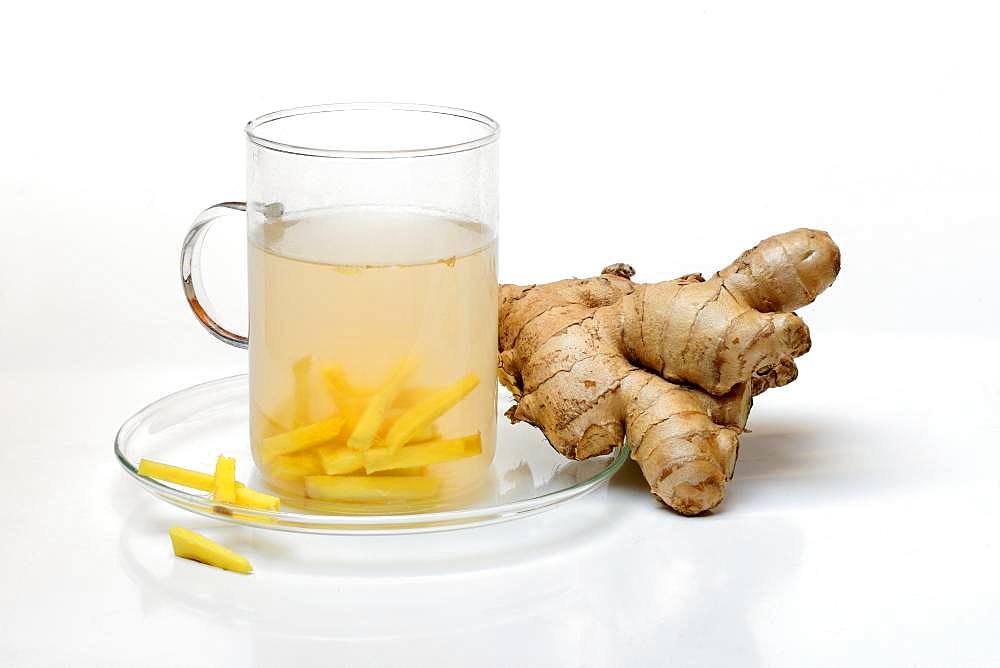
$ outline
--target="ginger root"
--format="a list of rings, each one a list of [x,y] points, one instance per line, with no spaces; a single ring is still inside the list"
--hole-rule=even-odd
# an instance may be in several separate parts
[[[507,414],[513,422],[523,421],[539,427],[553,447],[565,456],[579,460],[609,452],[626,439],[654,494],[676,512],[690,516],[712,509],[722,501],[736,462],[740,434],[744,431],[753,395],[792,382],[798,374],[794,359],[810,350],[809,330],[793,311],[810,303],[835,280],[840,267],[840,251],[826,232],[798,229],[766,239],[706,281],[699,273],[652,285],[631,282],[635,270],[624,264],[609,265],[599,277],[528,286],[501,285],[499,301],[499,377],[518,402]]]

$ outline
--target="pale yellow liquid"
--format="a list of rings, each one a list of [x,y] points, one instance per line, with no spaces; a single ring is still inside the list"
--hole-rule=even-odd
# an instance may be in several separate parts
[[[261,439],[339,414],[323,371],[336,366],[357,387],[378,388],[398,361],[409,356],[420,361],[407,386],[414,388],[445,387],[470,372],[478,376],[480,385],[436,421],[435,427],[443,439],[480,433],[483,453],[471,458],[428,466],[425,473],[444,482],[435,503],[466,494],[479,483],[495,451],[497,306],[496,245],[492,231],[478,223],[419,211],[355,208],[307,213],[253,227],[249,244],[250,312],[251,435],[255,460],[269,485],[290,496],[304,495],[301,481],[274,478],[260,454]],[[306,359],[309,370],[305,381],[306,415],[296,404],[295,364]]]

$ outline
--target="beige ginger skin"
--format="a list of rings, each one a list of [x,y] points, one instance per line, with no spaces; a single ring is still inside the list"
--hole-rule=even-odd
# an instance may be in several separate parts
[[[518,401],[507,417],[538,426],[555,449],[569,458],[583,459],[608,452],[626,439],[654,494],[678,513],[695,516],[720,504],[736,462],[740,435],[745,427],[753,395],[792,382],[798,374],[794,359],[810,350],[809,328],[793,311],[810,303],[835,280],[840,268],[840,251],[825,231],[798,229],[766,239],[706,281],[699,273],[652,285],[631,282],[634,270],[624,263],[609,266],[597,277],[529,286],[501,285],[499,303],[500,378]]]

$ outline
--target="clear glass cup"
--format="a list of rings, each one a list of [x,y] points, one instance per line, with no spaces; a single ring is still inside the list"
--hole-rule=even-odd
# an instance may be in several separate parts
[[[497,245],[497,122],[475,112],[435,106],[367,103],[326,105],[277,111],[247,124],[247,203],[220,203],[201,212],[184,242],[181,279],[195,316],[221,341],[250,349],[250,436],[255,463],[270,487],[317,509],[370,508],[372,504],[406,509],[436,505],[474,490],[493,457],[496,437]],[[198,258],[203,238],[212,223],[233,212],[246,211],[248,230],[249,335],[228,331],[211,316],[200,281]]]

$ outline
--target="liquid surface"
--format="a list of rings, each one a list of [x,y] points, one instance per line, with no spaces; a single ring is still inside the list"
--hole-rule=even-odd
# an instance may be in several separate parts
[[[313,505],[350,503],[404,505],[436,503],[473,488],[491,461],[495,447],[497,302],[496,245],[491,231],[478,223],[415,211],[346,209],[311,213],[252,226],[249,247],[250,299],[251,432],[255,461],[268,483],[287,495],[311,497]],[[387,451],[387,436],[407,433],[391,427],[404,417],[418,426],[394,454]],[[373,471],[371,455],[400,457],[417,465]],[[355,434],[366,411],[373,431]],[[348,469],[369,449],[368,468]],[[473,376],[478,383],[460,398],[462,387]],[[369,403],[388,398],[384,405],[369,409]],[[428,407],[441,414],[428,421]]]

